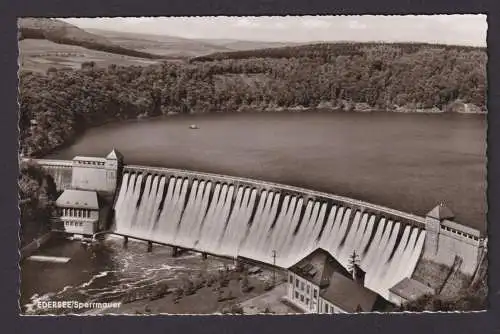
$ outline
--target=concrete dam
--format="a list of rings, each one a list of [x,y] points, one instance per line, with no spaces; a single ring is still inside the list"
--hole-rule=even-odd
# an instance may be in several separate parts
[[[114,215],[112,223],[112,232],[123,235],[215,255],[235,258],[240,257],[288,268],[317,248],[324,248],[345,267],[349,269],[349,258],[354,252],[359,256],[361,269],[366,272],[365,285],[387,299],[389,294],[389,289],[406,277],[411,277],[420,259],[427,259],[437,263],[452,266],[457,257],[462,259],[461,272],[473,276],[487,242],[478,231],[439,215],[440,206],[433,209],[426,218],[345,197],[262,181],[182,170],[143,166],[125,165],[120,168],[114,202]],[[71,162],[59,162],[39,160],[39,164],[54,175],[58,188],[64,188],[71,170]]]

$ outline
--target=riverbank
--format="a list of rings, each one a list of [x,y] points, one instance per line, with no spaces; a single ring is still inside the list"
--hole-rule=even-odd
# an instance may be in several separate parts
[[[269,269],[246,265],[235,267],[230,265],[230,261],[222,258],[211,257],[202,261],[209,263],[224,263],[224,269],[219,269],[216,273],[208,271],[198,273],[194,276],[181,280],[173,280],[166,283],[160,283],[142,291],[136,291],[123,297],[120,307],[90,310],[82,314],[87,315],[107,315],[111,314],[134,315],[189,314],[193,315],[214,314],[244,314],[241,304],[245,302],[271,292],[276,288],[276,293],[281,294],[284,288],[272,287],[273,272]],[[281,270],[276,270],[276,282],[285,282],[285,277]],[[262,307],[260,312],[254,307],[253,312],[266,313],[272,312],[267,304]],[[284,304],[279,308],[273,308],[279,310],[285,309],[288,314],[294,310]],[[253,269],[256,273],[248,273],[249,268]]]
[[[36,238],[31,242],[20,249],[20,261],[22,261],[38,250],[45,244],[51,240],[55,235],[55,232],[49,231],[39,237]]]
[[[21,290],[20,303],[23,315],[74,314],[82,315],[103,314],[151,314],[156,313],[187,314],[237,313],[239,303],[259,295],[271,288],[273,280],[273,272],[270,268],[241,263],[236,266],[233,260],[212,256],[204,257],[199,253],[186,251],[173,258],[171,247],[155,245],[152,252],[146,252],[147,246],[144,242],[131,240],[125,247],[121,238],[109,235],[106,239],[90,247],[84,247],[79,241],[55,238],[32,254],[42,258],[71,258],[67,263],[55,262],[23,261],[21,265]],[[113,309],[44,309],[43,302],[75,301],[82,303],[121,303],[120,307]],[[276,269],[276,281],[280,282],[285,278],[281,270]]]

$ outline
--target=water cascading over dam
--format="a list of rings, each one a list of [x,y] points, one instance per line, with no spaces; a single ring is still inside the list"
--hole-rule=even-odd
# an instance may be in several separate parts
[[[349,258],[354,251],[359,255],[361,268],[366,272],[365,286],[387,298],[389,288],[404,278],[412,275],[423,249],[426,231],[416,224],[410,224],[394,214],[380,211],[380,207],[370,206],[366,203],[292,187],[257,181],[214,175],[164,169],[156,174],[132,165],[125,168],[121,185],[115,204],[115,232],[121,234],[217,255],[233,257],[239,256],[273,264],[273,251],[276,251],[275,264],[286,269],[319,247],[328,250],[344,267],[349,268]]]

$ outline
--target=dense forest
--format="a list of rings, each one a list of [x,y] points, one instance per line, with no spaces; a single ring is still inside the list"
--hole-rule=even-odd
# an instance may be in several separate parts
[[[466,103],[470,111],[477,112],[486,110],[486,49],[418,44],[352,44],[321,44],[265,50],[260,52],[232,53],[223,57],[216,55],[193,59],[187,64],[169,63],[147,67],[124,67],[112,65],[102,69],[92,62],[84,64],[80,70],[62,70],[50,69],[46,75],[22,71],[20,75],[20,138],[22,153],[31,156],[40,156],[70,141],[79,133],[87,128],[114,120],[162,115],[167,113],[269,111],[288,109],[299,109],[408,111],[428,110],[457,111]]]
[[[53,209],[53,203],[56,199],[57,193],[56,187],[52,178],[39,166],[35,163],[30,161],[23,161],[20,166],[19,183],[20,209],[21,231],[21,247],[42,233],[48,231],[48,221]]]
[[[408,54],[414,53],[420,51],[425,48],[429,49],[433,49],[437,48],[446,51],[456,50],[457,51],[480,51],[484,48],[469,46],[445,45],[436,45],[425,43],[362,43],[341,42],[337,43],[317,43],[308,45],[292,46],[286,46],[278,48],[272,48],[258,49],[228,52],[219,52],[194,58],[190,61],[210,61],[226,59],[272,58],[299,58],[303,57],[312,58],[323,58],[324,61],[331,60],[339,56],[351,56],[355,55],[362,56],[369,48],[377,48],[381,46],[386,46],[397,50],[401,53]]]

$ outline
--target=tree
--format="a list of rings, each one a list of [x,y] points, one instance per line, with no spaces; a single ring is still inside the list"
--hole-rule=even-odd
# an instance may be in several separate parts
[[[360,260],[358,255],[354,250],[353,253],[350,255],[348,265],[348,270],[352,273],[358,267],[359,267]]]
[[[52,66],[53,67],[49,67],[46,72],[47,75],[49,75],[57,73],[57,68]]]
[[[246,273],[242,278],[240,282],[240,287],[242,292],[245,293],[250,292],[252,288],[249,283],[248,276]]]
[[[96,65],[95,61],[86,61],[88,62],[84,62],[81,64],[81,68],[82,70],[89,69],[87,70],[92,70],[94,69]]]

